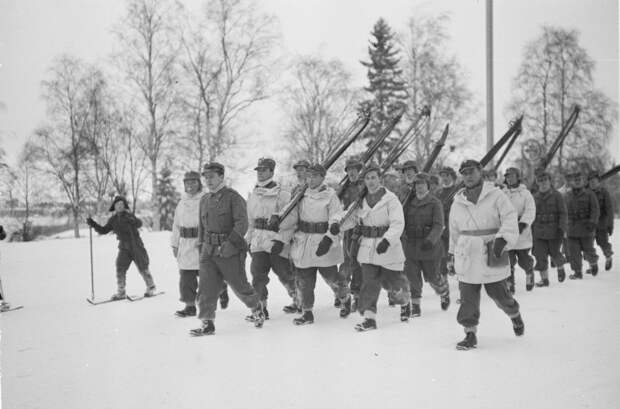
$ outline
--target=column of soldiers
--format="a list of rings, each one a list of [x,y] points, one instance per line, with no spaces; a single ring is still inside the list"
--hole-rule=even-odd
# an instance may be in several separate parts
[[[400,305],[402,322],[421,315],[420,305],[423,281],[427,282],[439,297],[441,309],[448,310],[450,303],[448,275],[456,275],[459,281],[460,305],[457,320],[465,328],[466,338],[457,344],[458,349],[476,348],[481,287],[511,319],[515,335],[523,335],[524,325],[514,293],[514,274],[517,263],[526,273],[526,290],[549,286],[549,257],[556,268],[559,283],[565,280],[563,244],[572,270],[571,279],[582,279],[582,257],[590,264],[586,272],[596,276],[598,268],[594,241],[602,248],[608,271],[611,267],[613,255],[608,237],[613,233],[613,208],[610,195],[601,185],[598,173],[586,176],[577,170],[566,175],[571,189],[564,195],[553,188],[550,173],[540,172],[536,175],[537,190],[534,195],[524,186],[518,168],[509,168],[501,185],[474,160],[463,161],[459,169],[464,187],[458,188],[456,171],[448,167],[440,169],[436,187],[428,174],[419,172],[414,161],[407,161],[400,167],[401,183],[393,171],[383,174],[377,166],[366,166],[353,158],[344,165],[348,180],[338,192],[325,183],[326,168],[300,160],[294,166],[299,183],[289,192],[274,180],[275,161],[261,157],[256,168],[257,181],[247,201],[232,189],[224,185],[224,166],[218,163],[206,164],[202,173],[210,192],[203,194],[190,185],[201,180],[195,172],[187,173],[185,179],[188,198],[181,202],[175,216],[172,245],[179,263],[181,300],[187,306],[176,314],[181,317],[198,315],[203,326],[190,331],[195,336],[213,334],[216,305],[226,282],[251,312],[247,319],[260,329],[269,315],[267,308],[269,273],[272,269],[291,298],[291,303],[283,307],[284,313],[299,314],[293,321],[296,326],[314,323],[315,286],[318,272],[333,291],[340,318],[346,318],[353,311],[358,311],[364,320],[354,327],[360,332],[376,328],[377,300],[382,287],[388,291],[390,303]],[[303,196],[291,212],[274,227],[269,222],[270,216],[280,213],[291,199],[303,190]],[[250,269],[252,284],[246,279],[245,260],[248,254],[251,258]],[[540,281],[534,283],[534,271],[539,271]]]

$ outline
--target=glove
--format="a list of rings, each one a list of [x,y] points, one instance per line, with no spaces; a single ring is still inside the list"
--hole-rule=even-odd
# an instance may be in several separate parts
[[[613,226],[608,226],[607,228],[607,232],[609,236],[612,236],[613,234]]]
[[[94,227],[96,224],[96,222],[90,217],[89,216],[86,220],[86,222],[90,227]]]
[[[526,223],[520,222],[518,224],[519,234],[520,234],[526,229],[527,225]]]
[[[329,230],[332,235],[337,236],[340,232],[340,227],[339,223],[335,222],[331,224]]]
[[[284,247],[284,243],[282,241],[276,240],[272,240],[273,244],[272,248],[271,249],[271,254],[274,255],[278,255],[282,252]]]
[[[390,245],[390,244],[385,238],[380,241],[376,248],[376,250],[377,254],[381,254],[385,253]]]
[[[448,256],[446,264],[447,270],[449,275],[453,276],[457,273],[455,273],[454,264],[454,255],[452,254],[448,254]]]
[[[493,252],[496,258],[500,258],[501,254],[507,243],[505,239],[501,237],[494,239],[493,250]]]
[[[327,236],[324,236],[319,244],[315,254],[316,254],[316,256],[320,257],[326,254],[329,250],[333,242],[333,240]]]
[[[176,259],[178,256],[178,247],[174,247],[173,245],[172,250],[173,254]]]
[[[427,251],[432,249],[433,248],[433,244],[431,240],[427,239],[424,239],[421,244],[420,247],[421,250]]]
[[[275,232],[279,232],[280,221],[281,223],[280,217],[276,214],[275,214],[270,217],[268,224],[268,230]]]
[[[0,240],[4,240],[6,237],[6,233],[2,225],[0,225]]]

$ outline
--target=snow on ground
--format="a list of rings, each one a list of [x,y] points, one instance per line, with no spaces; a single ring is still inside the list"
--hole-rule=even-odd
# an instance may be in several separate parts
[[[292,408],[477,408],[617,408],[620,401],[620,260],[611,272],[602,271],[595,279],[587,275],[583,281],[558,283],[553,272],[551,288],[524,291],[524,275],[519,269],[517,295],[526,325],[525,337],[514,337],[509,319],[483,294],[478,350],[455,351],[455,343],[464,337],[455,319],[458,306],[454,302],[448,313],[440,310],[438,297],[426,285],[421,316],[406,324],[399,322],[399,309],[387,307],[385,292],[380,297],[377,332],[357,333],[352,328],[360,319],[357,314],[340,320],[328,287],[318,279],[314,326],[295,327],[281,309],[289,300],[276,278],[271,280],[270,319],[260,331],[243,320],[248,310],[232,295],[230,308],[218,314],[215,337],[189,338],[188,330],[199,325],[198,320],[174,318],[173,313],[178,307],[178,273],[168,244],[169,234],[143,233],[157,286],[167,294],[133,303],[125,301],[92,307],[85,299],[90,295],[88,238],[76,240],[52,240],[29,243],[4,243],[0,244],[2,281],[10,303],[25,305],[24,309],[1,314],[2,403],[5,409],[77,409]],[[112,235],[94,238],[96,297],[107,298],[115,291],[114,262],[117,242]],[[128,273],[129,293],[141,293],[145,288],[134,266]],[[456,282],[451,282],[453,300],[457,296]],[[620,249],[620,239],[615,236],[615,247]]]

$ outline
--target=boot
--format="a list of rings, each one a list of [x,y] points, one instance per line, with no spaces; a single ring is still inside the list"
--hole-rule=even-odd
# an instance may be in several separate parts
[[[563,266],[559,266],[557,271],[558,277],[558,282],[560,282],[560,283],[564,281],[566,277],[566,274],[564,269]]]
[[[548,272],[547,270],[542,270],[544,271],[540,271],[541,280],[535,284],[537,288],[538,287],[549,287]]]
[[[353,313],[357,311],[358,310],[359,296],[355,295],[354,295],[352,300],[351,307],[351,312]]]
[[[358,324],[354,327],[356,331],[361,332],[367,331],[369,330],[373,330],[377,329],[376,323],[375,319],[369,318],[365,318],[364,321]]]
[[[352,301],[351,298],[353,298],[349,295],[345,301],[341,303],[340,316],[341,318],[345,318],[349,316],[351,312],[351,305]]]
[[[532,290],[534,287],[534,280],[535,280],[533,271],[531,272],[526,273],[526,291],[532,291]]]
[[[583,277],[582,273],[581,271],[577,271],[570,275],[569,274],[569,279],[574,280],[578,279],[582,279]]]
[[[204,320],[201,328],[194,329],[190,330],[190,335],[195,337],[202,336],[211,335],[215,334],[215,329],[214,324],[212,320]]]
[[[520,314],[516,317],[512,318],[511,319],[513,325],[513,329],[516,336],[522,336],[524,333],[524,323]]]
[[[144,297],[151,297],[155,295],[156,289],[155,285],[153,285],[149,287],[145,290]]]
[[[269,319],[269,314],[265,302],[261,302],[261,307],[262,311],[263,321]],[[255,315],[253,310],[252,313],[249,315],[245,317],[245,320],[249,322],[256,322],[256,313]]]
[[[411,315],[411,303],[406,303],[408,304],[401,305],[400,320],[403,322],[408,322]]]
[[[222,310],[226,309],[229,303],[229,298],[226,286],[222,291],[219,296],[219,300],[220,306]]]
[[[613,261],[611,256],[607,256],[606,258],[605,265],[605,270],[607,271],[611,270],[612,266],[612,261]]]
[[[592,264],[590,267],[587,272],[590,274],[592,274],[593,277],[597,275],[598,273],[598,265],[596,264]]]
[[[440,297],[440,305],[442,310],[444,311],[448,310],[450,303],[450,299],[449,294],[447,294]]]
[[[456,348],[458,350],[467,350],[471,349],[476,348],[477,344],[477,340],[476,335],[474,332],[466,332],[466,337],[461,341],[457,343]]]
[[[420,317],[421,313],[420,304],[414,303],[412,303],[411,306],[411,317]]]
[[[116,293],[112,295],[110,299],[113,300],[119,300],[126,299],[127,297],[126,293],[124,288],[119,288]]]
[[[183,309],[175,312],[175,316],[183,318],[185,317],[196,316],[197,313],[196,306],[192,306],[188,305]]]
[[[259,302],[258,306],[252,311],[254,326],[257,328],[262,328],[264,322],[267,318],[266,317],[266,308],[262,302]]]
[[[283,311],[288,314],[299,313],[301,313],[302,312],[301,307],[297,306],[297,304],[293,303],[284,307],[283,306]]]
[[[314,317],[312,311],[308,310],[303,312],[302,316],[294,319],[293,322],[296,325],[301,325],[312,324],[314,321]]]

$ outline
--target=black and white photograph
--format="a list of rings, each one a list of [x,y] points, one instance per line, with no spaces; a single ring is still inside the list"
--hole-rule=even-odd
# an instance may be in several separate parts
[[[620,258],[620,238],[613,229],[620,214],[620,13],[618,0],[0,0],[0,408],[13,409],[586,409],[620,408]]]

